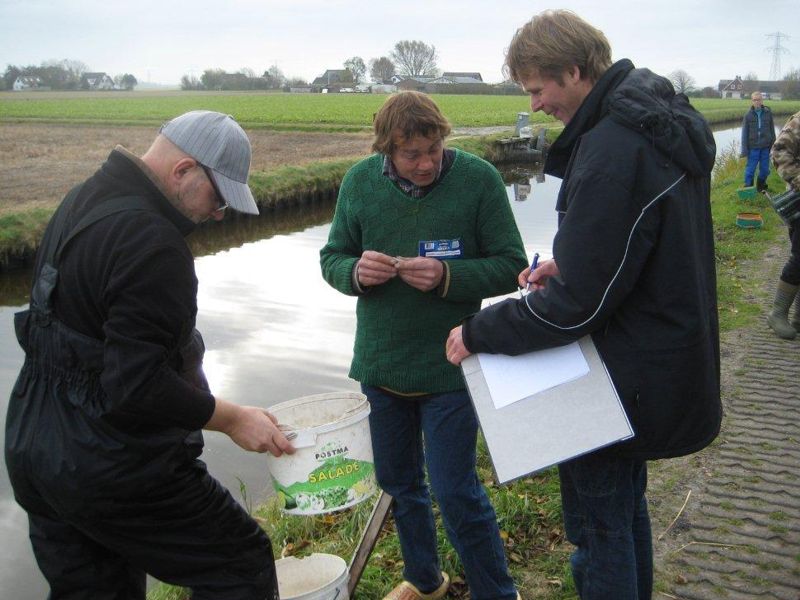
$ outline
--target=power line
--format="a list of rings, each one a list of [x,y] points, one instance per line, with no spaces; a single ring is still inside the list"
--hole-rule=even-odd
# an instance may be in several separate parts
[[[781,76],[781,53],[789,53],[789,51],[781,45],[781,38],[788,39],[791,37],[786,34],[779,32],[774,32],[776,33],[766,34],[768,37],[775,38],[775,43],[771,46],[766,48],[766,51],[771,52],[773,55],[770,72],[770,78],[773,82],[779,80]]]

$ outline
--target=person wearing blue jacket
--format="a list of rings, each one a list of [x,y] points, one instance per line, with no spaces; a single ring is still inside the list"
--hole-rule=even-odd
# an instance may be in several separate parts
[[[770,172],[770,150],[776,138],[774,122],[771,110],[763,104],[763,95],[757,91],[751,94],[752,104],[751,108],[745,115],[742,123],[741,146],[740,156],[747,158],[744,179],[744,185],[748,187],[753,185],[756,169],[758,167],[757,188],[759,192],[768,191],[766,180]]]
[[[568,10],[544,11],[516,32],[505,59],[508,73],[531,97],[531,108],[562,120],[566,127],[549,149],[544,172],[563,179],[557,201],[559,224],[553,243],[553,258],[520,273],[517,284],[533,289],[524,297],[495,303],[472,316],[451,331],[445,348],[448,359],[455,365],[474,352],[518,354],[565,345],[590,334],[609,373],[635,432],[634,438],[561,463],[559,469],[565,534],[576,548],[571,558],[573,578],[581,600],[648,600],[652,594],[652,537],[646,497],[647,461],[697,453],[718,436],[721,422],[719,333],[717,311],[714,241],[710,205],[710,177],[716,149],[708,123],[666,79],[623,58],[612,64],[610,47],[604,34]]]

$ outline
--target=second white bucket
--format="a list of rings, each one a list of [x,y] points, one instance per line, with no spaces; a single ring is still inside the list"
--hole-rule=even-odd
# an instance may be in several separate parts
[[[268,410],[277,417],[279,425],[297,436],[291,441],[297,450],[294,454],[277,457],[266,455],[275,490],[284,499],[283,511],[290,514],[322,514],[350,507],[368,498],[377,491],[368,418],[370,408],[365,396],[359,393],[338,392],[306,396],[274,405]]]
[[[287,557],[275,562],[279,590],[280,600],[348,600],[348,581],[349,575],[346,563],[341,557],[328,554],[315,553],[305,558]]]

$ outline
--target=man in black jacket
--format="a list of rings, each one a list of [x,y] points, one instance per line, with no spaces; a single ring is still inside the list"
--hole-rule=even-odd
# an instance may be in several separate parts
[[[577,547],[572,557],[573,576],[581,599],[649,599],[652,591],[652,544],[646,498],[647,460],[689,454],[705,447],[718,435],[721,419],[718,330],[714,254],[710,205],[710,175],[715,156],[713,137],[704,119],[692,108],[684,95],[675,93],[669,81],[624,59],[613,64],[606,36],[571,12],[546,10],[515,33],[505,63],[511,77],[531,95],[531,108],[554,116],[566,125],[546,156],[545,172],[563,179],[557,202],[560,224],[553,243],[553,258],[519,274],[519,286],[530,284],[533,291],[521,300],[506,300],[481,311],[450,332],[445,352],[454,365],[473,352],[516,354],[563,345],[590,334],[605,363],[635,431],[635,438],[560,464],[559,469],[566,536]]]
[[[141,159],[118,146],[95,174],[68,194],[47,227],[36,261],[30,309],[15,315],[16,334],[26,357],[8,405],[5,457],[16,500],[28,512],[32,545],[38,564],[51,586],[51,599],[144,599],[146,572],[165,582],[191,588],[195,599],[271,600],[278,597],[271,544],[265,533],[198,460],[203,444],[201,429],[221,431],[246,450],[279,454],[294,451],[269,414],[261,408],[241,406],[211,395],[202,368],[203,342],[195,326],[197,285],[193,258],[184,238],[200,221],[222,218],[226,207],[246,213],[259,214],[247,182],[251,152],[246,134],[231,116],[209,111],[192,111],[167,122]]]

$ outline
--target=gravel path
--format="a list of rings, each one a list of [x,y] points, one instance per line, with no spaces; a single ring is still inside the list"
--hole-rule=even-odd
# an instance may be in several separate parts
[[[682,467],[696,473],[689,501],[663,539],[656,542],[657,564],[666,578],[666,590],[660,590],[654,597],[693,600],[751,600],[760,598],[774,600],[800,600],[800,337],[792,341],[781,340],[769,330],[763,317],[747,330],[728,337],[723,345],[723,396],[726,414],[721,435],[712,447],[697,457],[684,459]],[[788,252],[788,244],[766,255],[763,265],[753,265],[764,281],[766,293],[761,303],[765,313],[770,308],[779,272]],[[662,488],[667,478],[660,474]]]

